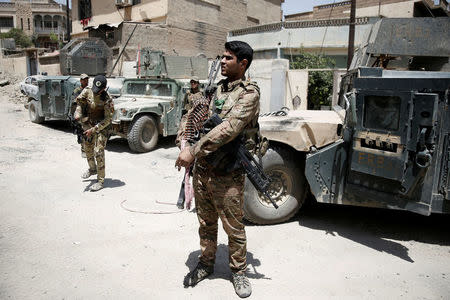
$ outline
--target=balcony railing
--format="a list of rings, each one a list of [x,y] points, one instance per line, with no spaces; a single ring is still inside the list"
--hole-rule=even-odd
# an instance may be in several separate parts
[[[48,34],[52,33],[59,34],[57,33],[63,34],[61,33],[65,32],[65,28],[61,27],[55,28],[49,28],[35,27],[34,29],[35,33],[42,34]]]

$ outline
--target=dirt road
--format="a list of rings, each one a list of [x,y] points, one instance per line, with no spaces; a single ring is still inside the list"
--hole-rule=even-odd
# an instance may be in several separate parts
[[[41,126],[29,122],[27,113],[22,104],[12,102],[0,87],[0,299],[213,299],[232,299],[237,297],[229,280],[227,241],[223,230],[219,229],[219,246],[214,276],[193,288],[185,289],[182,285],[183,276],[196,265],[199,252],[196,215],[187,211],[165,215],[133,213],[127,210],[178,212],[177,207],[155,203],[157,201],[176,202],[182,176],[173,166],[178,152],[171,138],[165,139],[157,150],[144,154],[131,153],[125,140],[113,138],[107,146],[105,188],[96,194],[87,190],[92,181],[79,178],[88,165],[80,155],[80,148],[65,122],[48,122]],[[317,205],[304,210],[287,223],[271,226],[247,226],[249,275],[253,288],[252,299],[321,299],[325,298],[450,299],[450,217],[437,215],[429,217],[394,211]]]

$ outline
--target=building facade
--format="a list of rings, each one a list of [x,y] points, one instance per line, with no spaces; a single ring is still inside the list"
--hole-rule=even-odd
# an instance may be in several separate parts
[[[125,51],[125,60],[134,59],[137,49],[145,47],[151,47],[169,54],[190,56],[201,55],[208,57],[214,57],[221,52],[229,30],[282,21],[281,4],[284,0],[173,0],[111,0],[105,1],[83,0],[72,0],[73,17],[72,26],[73,30],[72,37],[101,36],[113,49],[114,53],[118,53],[131,35]]]
[[[430,17],[449,16],[450,12],[448,5],[448,1],[444,0],[425,0],[421,1],[415,0],[356,0],[356,5],[357,9],[356,16],[359,17],[379,17],[379,16],[392,18],[397,17]],[[340,1],[340,2],[314,6],[313,11],[287,15],[285,17],[285,21],[293,21],[300,20],[304,21],[311,20],[318,20],[342,18],[349,18],[350,12],[351,1]]]
[[[25,34],[33,38],[33,41],[37,47],[54,48],[58,48],[58,41],[50,39],[52,33],[61,41],[65,40],[67,36],[67,17],[66,6],[51,0],[12,0],[9,2],[0,2],[0,32],[6,32],[13,28],[18,28],[23,30]]]
[[[243,40],[252,45],[255,51],[255,58],[285,58],[292,61],[302,52],[321,53],[334,59],[337,68],[345,68],[347,63],[347,52],[349,28],[350,0],[318,6],[311,12],[287,15],[284,22],[279,22],[266,25],[249,27],[229,32],[228,40]],[[448,1],[442,0],[356,0],[356,17],[355,47],[359,48],[366,39],[371,24],[381,17],[398,17],[402,18],[415,17],[425,17],[446,16],[450,14]]]

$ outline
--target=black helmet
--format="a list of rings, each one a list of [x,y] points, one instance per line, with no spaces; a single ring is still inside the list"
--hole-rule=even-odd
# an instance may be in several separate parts
[[[101,90],[105,88],[106,88],[107,82],[107,80],[105,76],[103,75],[98,75],[94,78],[93,83],[92,90],[94,94],[96,94]]]

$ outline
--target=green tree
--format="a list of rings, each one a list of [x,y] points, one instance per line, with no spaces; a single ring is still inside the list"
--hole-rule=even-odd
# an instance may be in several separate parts
[[[58,38],[57,33],[56,35],[53,31],[52,33],[50,33],[49,37],[52,42],[58,42],[59,39]]]
[[[333,71],[319,71],[309,70],[308,97],[308,109],[319,109],[323,105],[331,105],[330,100],[330,96],[332,95],[333,87]],[[335,61],[329,57],[320,54],[308,53],[303,50],[302,49],[300,55],[296,56],[294,60],[290,62],[290,69],[310,69],[333,68],[335,67]]]
[[[13,28],[8,31],[8,32],[0,34],[0,38],[13,38],[15,41],[16,46],[20,47],[25,48],[29,47],[33,45],[30,38],[23,32],[23,30],[17,28]]]

